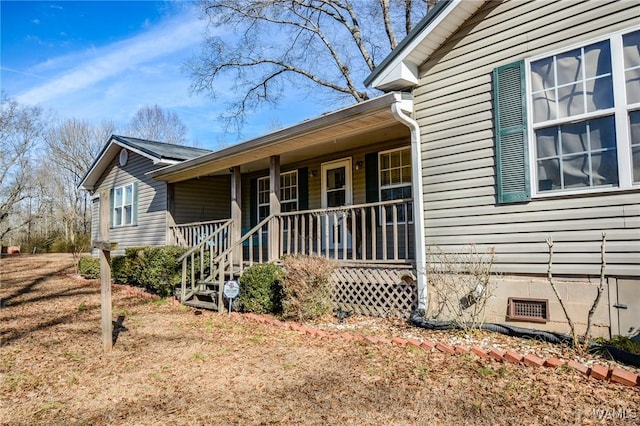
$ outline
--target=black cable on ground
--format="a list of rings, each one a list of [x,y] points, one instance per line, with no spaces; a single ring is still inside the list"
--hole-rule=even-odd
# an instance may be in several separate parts
[[[562,344],[573,345],[573,340],[571,336],[567,334],[542,331],[500,324],[488,323],[474,326],[468,323],[469,328],[475,328],[499,333],[511,336],[539,340],[555,344]],[[589,352],[607,352],[612,359],[631,366],[640,367],[640,355],[625,351],[609,345],[590,342]],[[430,320],[425,318],[425,311],[421,309],[416,309],[410,313],[409,321],[415,326],[432,330],[448,330],[463,329],[460,325],[451,321],[442,321]]]

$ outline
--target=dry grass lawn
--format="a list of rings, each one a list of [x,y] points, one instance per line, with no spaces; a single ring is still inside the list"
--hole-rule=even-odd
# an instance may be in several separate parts
[[[568,369],[535,369],[480,360],[472,355],[449,356],[394,346],[375,346],[350,341],[320,339],[235,317],[208,312],[196,316],[193,310],[127,292],[119,286],[113,288],[113,315],[125,317],[112,352],[102,352],[100,324],[100,291],[98,281],[87,283],[68,276],[75,271],[69,255],[38,255],[1,259],[1,273],[0,424],[92,425],[215,424],[355,425],[566,424],[632,424],[640,422],[640,389],[588,379]]]

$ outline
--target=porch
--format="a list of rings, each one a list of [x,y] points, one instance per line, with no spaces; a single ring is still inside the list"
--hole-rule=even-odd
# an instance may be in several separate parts
[[[418,127],[410,118],[413,107],[409,94],[391,93],[167,168],[150,173],[153,178],[167,182],[167,243],[191,247],[183,259],[183,280],[180,292],[182,302],[223,309],[223,299],[219,290],[226,280],[237,278],[248,267],[255,263],[279,262],[282,256],[298,254],[320,256],[335,260],[338,266],[333,278],[336,285],[335,304],[344,309],[368,314],[406,316],[418,302],[424,304],[424,253],[422,182]]]
[[[183,268],[180,297],[184,304],[202,308],[223,310],[224,301],[220,290],[226,280],[237,279],[245,269],[256,263],[277,262],[285,255],[321,256],[337,262],[332,278],[335,290],[332,296],[336,308],[372,316],[407,316],[417,305],[417,290],[415,280],[414,226],[412,220],[412,198],[365,204],[271,214],[238,238],[233,238],[234,219],[227,219],[176,225],[171,227],[172,244],[191,247],[180,260]]]

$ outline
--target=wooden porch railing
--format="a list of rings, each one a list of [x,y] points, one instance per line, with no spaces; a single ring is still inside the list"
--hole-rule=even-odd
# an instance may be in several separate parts
[[[326,209],[320,209],[297,212],[283,213],[279,216],[279,256],[286,254],[298,254],[315,255],[343,261],[366,263],[376,262],[405,263],[414,259],[414,247],[412,215],[412,199],[405,199]]]
[[[193,247],[180,257],[177,261],[182,263],[181,298],[182,301],[186,300],[197,288],[199,282],[205,282],[209,281],[214,277],[217,266],[215,260],[224,252],[229,248],[232,220],[227,220],[217,226],[214,231],[197,245]],[[189,288],[191,293],[187,294],[187,288]]]
[[[230,241],[232,220],[221,221],[212,233],[187,252],[178,260],[182,262],[182,280],[181,297],[184,302],[202,285],[217,284],[218,309],[223,310],[222,290],[225,280],[240,276],[245,269],[256,263],[276,260],[286,254],[296,254],[315,255],[352,263],[410,263],[414,258],[414,247],[412,213],[412,199],[406,199],[335,208],[283,213],[270,215],[236,241]]]
[[[212,234],[216,233],[219,228],[225,226],[230,219],[219,220],[202,222],[195,222],[175,225],[170,227],[171,235],[171,244],[176,245],[194,247],[198,245]]]

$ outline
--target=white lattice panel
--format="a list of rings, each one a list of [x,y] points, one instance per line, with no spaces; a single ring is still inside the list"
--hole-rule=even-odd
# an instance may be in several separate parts
[[[417,307],[417,288],[414,271],[410,269],[400,268],[368,267],[340,267],[335,270],[331,278],[335,285],[332,297],[334,306],[363,315],[383,317],[408,317],[411,311]]]

